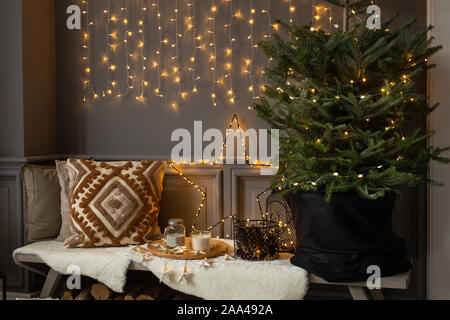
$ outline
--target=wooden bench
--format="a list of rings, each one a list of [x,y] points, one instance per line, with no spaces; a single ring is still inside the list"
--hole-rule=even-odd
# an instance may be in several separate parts
[[[368,290],[365,282],[332,283],[312,274],[308,274],[309,283],[331,285],[342,286],[346,286],[354,300],[383,300],[383,295],[381,289]],[[407,289],[409,284],[410,272],[404,273],[388,277],[381,278],[381,288],[398,289]],[[40,294],[40,298],[47,298],[53,295],[54,292],[58,285],[62,275],[51,268],[46,275],[46,279]],[[37,255],[19,254],[16,257],[17,261],[25,265],[30,264],[46,264]],[[143,271],[149,271],[143,265],[133,262],[129,266],[128,270]]]
[[[351,295],[354,300],[384,300],[383,294],[381,289],[377,289],[369,290],[366,282],[352,282],[332,283],[325,280],[313,274],[309,274],[308,277],[310,283],[330,285],[343,286],[347,287]],[[380,287],[386,289],[401,289],[405,290],[408,289],[410,276],[410,271],[407,272],[388,277],[381,278],[380,280],[381,284]]]

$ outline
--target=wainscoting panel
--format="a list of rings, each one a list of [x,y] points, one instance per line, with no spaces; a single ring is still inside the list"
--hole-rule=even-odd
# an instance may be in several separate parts
[[[0,258],[0,268],[7,276],[7,284],[8,288],[22,290],[26,285],[27,281],[24,270],[17,268],[12,258],[12,252],[17,248],[23,245],[24,241],[23,233],[22,196],[22,187],[20,173],[20,168],[11,166],[12,167],[0,167]]]
[[[241,219],[261,219],[261,213],[257,200],[257,196],[269,188],[274,176],[264,176],[260,174],[260,167],[242,166],[240,167],[230,167],[229,180],[230,185],[224,187],[230,187],[230,198],[229,203],[231,204],[228,215],[231,214],[236,215]],[[265,206],[266,200],[270,193],[270,191],[260,196],[260,201],[262,210],[264,213],[266,209]],[[230,224],[227,224],[225,229],[226,233],[231,235],[232,232]]]
[[[163,194],[161,202],[160,225],[163,232],[168,220],[175,217],[184,218],[188,234],[190,233],[191,223],[193,222],[201,201],[202,195],[188,183],[177,173],[170,169],[165,177]],[[223,179],[222,168],[182,166],[181,169],[191,181],[199,185],[201,189],[207,193],[207,197],[199,217],[199,228],[205,229],[219,221],[223,218],[223,196],[222,187]],[[223,229],[219,227],[214,229],[213,236],[223,236]]]

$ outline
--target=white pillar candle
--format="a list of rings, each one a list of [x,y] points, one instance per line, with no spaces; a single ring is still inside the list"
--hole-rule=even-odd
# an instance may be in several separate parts
[[[195,251],[209,252],[210,250],[210,245],[211,235],[209,234],[192,234],[191,240],[192,248]]]

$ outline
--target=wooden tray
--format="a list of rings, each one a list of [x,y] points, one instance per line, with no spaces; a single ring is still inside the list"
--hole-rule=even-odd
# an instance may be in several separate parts
[[[160,248],[152,246],[152,244],[159,244],[165,247],[165,241],[161,239],[153,242],[147,245],[147,250],[152,254],[159,257],[178,260],[200,260],[206,258],[212,258],[220,256],[225,254],[231,248],[225,242],[214,239],[211,239],[211,251],[205,254],[199,253],[193,253],[189,251],[182,253],[177,254],[168,252]],[[185,246],[191,250],[191,241],[190,237],[186,237]]]

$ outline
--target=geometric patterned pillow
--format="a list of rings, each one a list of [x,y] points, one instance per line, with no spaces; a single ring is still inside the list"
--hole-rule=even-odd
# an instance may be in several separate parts
[[[167,169],[167,163],[163,161],[120,162],[110,163],[92,161],[88,160],[68,159],[69,184],[72,231],[72,236],[65,241],[65,246],[70,248],[81,247],[85,248],[104,247],[116,247],[146,243],[160,235],[158,220],[164,175]]]

